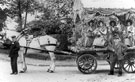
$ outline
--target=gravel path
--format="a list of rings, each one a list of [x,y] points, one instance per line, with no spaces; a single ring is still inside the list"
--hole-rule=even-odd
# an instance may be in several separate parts
[[[48,68],[47,63],[49,61],[44,62],[40,60],[31,59],[27,58],[27,62],[29,62],[28,66],[28,70],[27,72],[22,74],[20,73],[17,75],[10,75],[10,71],[11,73],[9,58],[8,59],[7,55],[0,55],[0,68],[1,66],[0,75],[0,82],[135,82],[135,76],[134,72],[133,74],[123,73],[125,74],[121,77],[118,77],[116,72],[115,75],[111,76],[108,75],[109,69],[109,65],[107,63],[105,64],[104,65],[105,61],[98,61],[99,64],[97,70],[95,74],[83,74],[79,71],[78,70],[76,66],[75,61],[74,62],[74,63],[69,62],[65,61],[63,61],[60,63],[58,63],[61,61],[57,61],[57,68],[55,73],[50,73],[46,72],[47,68]],[[20,69],[20,64],[19,62],[18,69]],[[43,66],[40,66],[41,64]],[[59,65],[62,64],[64,65]],[[33,60],[33,64],[32,62]],[[39,63],[40,65],[38,65]]]

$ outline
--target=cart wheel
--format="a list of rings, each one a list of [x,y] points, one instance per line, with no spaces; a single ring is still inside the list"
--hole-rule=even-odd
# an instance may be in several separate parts
[[[85,55],[80,55],[82,56],[78,57],[77,64],[79,71],[85,74],[90,74],[94,72],[95,72],[95,71],[97,67],[97,62],[95,57],[89,54],[83,54]]]
[[[130,56],[126,58],[123,62],[123,70],[128,73],[135,73],[135,57],[134,56]]]

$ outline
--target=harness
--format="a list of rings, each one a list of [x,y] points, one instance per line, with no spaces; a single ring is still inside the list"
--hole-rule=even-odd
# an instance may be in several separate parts
[[[57,46],[57,44],[51,43],[50,42],[49,37],[47,40],[48,44],[44,44],[43,46]],[[40,46],[41,46],[39,39],[37,39]]]

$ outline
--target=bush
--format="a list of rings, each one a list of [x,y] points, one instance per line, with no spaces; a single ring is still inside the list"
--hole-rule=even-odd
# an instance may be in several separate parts
[[[27,27],[30,27],[31,29],[29,33],[32,34],[34,34],[38,36],[44,33],[49,34],[47,35],[54,34],[65,34],[68,36],[66,37],[71,37],[72,33],[73,22],[71,22],[73,20],[69,19],[67,19],[67,23],[63,24],[65,23],[61,23],[61,20],[57,19],[53,19],[51,20],[39,20],[33,21],[27,24]],[[70,20],[70,23],[69,21]]]

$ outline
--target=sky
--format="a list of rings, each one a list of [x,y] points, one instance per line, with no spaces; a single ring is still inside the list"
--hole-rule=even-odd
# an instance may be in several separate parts
[[[131,8],[135,8],[135,0],[81,0],[83,4],[83,6],[87,8],[92,7],[97,8],[101,7],[102,8],[127,8],[125,9]]]
[[[81,0],[81,2],[82,2],[84,7],[86,7],[86,8],[90,8],[90,7],[98,8],[101,7],[101,8],[135,8],[135,0]],[[1,8],[5,8],[5,6]],[[2,6],[0,5],[0,7]],[[40,0],[41,1],[41,0]],[[42,1],[43,1],[43,0]]]

